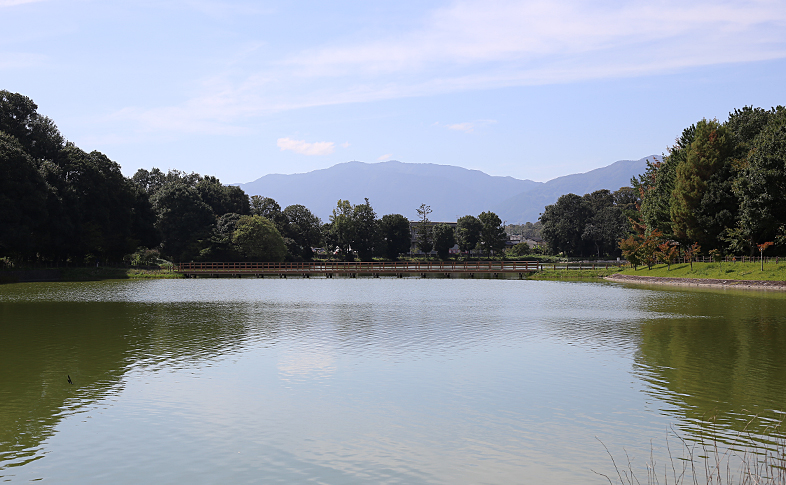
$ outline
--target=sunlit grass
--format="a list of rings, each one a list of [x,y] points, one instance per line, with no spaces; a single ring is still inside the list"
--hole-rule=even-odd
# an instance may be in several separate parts
[[[764,271],[760,270],[762,265],[758,262],[753,263],[729,262],[698,263],[694,262],[692,270],[690,264],[686,263],[673,264],[670,268],[664,264],[655,265],[650,270],[645,266],[640,266],[636,269],[630,268],[624,269],[621,274],[641,276],[649,276],[683,278],[699,278],[741,280],[786,281],[786,262],[774,262],[764,263]]]
[[[163,279],[182,278],[183,275],[166,270],[153,270],[130,268],[121,268],[101,267],[91,268],[60,268],[61,278],[62,281],[94,281],[116,279]]]
[[[535,272],[528,276],[528,279],[543,280],[585,279],[601,278],[616,274],[620,272],[620,268],[616,267],[609,267],[608,269],[604,268],[592,269],[583,269],[579,270],[575,269],[551,269],[545,268],[541,271]]]

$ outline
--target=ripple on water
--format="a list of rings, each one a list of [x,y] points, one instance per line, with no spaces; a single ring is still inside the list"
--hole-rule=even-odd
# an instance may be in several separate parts
[[[784,300],[717,293],[628,288],[614,284],[502,280],[360,279],[171,280],[15,285],[0,287],[0,325],[6,338],[0,345],[0,424],[0,475],[22,481],[45,476],[67,483],[123,481],[129,462],[146,463],[145,471],[136,470],[135,481],[174,482],[258,481],[260,476],[279,481],[450,483],[509,483],[526,476],[539,483],[604,483],[589,471],[606,465],[605,451],[594,439],[646,455],[650,440],[659,440],[672,422],[688,440],[700,436],[711,413],[720,439],[729,440],[749,415],[761,411],[762,423],[753,429],[751,443],[767,442],[767,429],[783,416],[773,411],[786,401]],[[74,378],[74,387],[64,381],[65,372]]]

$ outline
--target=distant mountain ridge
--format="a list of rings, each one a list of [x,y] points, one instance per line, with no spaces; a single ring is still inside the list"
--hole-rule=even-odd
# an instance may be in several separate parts
[[[379,216],[392,213],[399,213],[411,219],[418,218],[415,209],[424,203],[432,207],[430,219],[436,221],[454,221],[460,216],[492,210],[509,223],[534,222],[547,204],[554,203],[559,196],[569,192],[581,195],[603,188],[613,190],[629,185],[630,178],[644,172],[646,158],[636,161],[622,161],[582,174],[573,174],[543,183],[509,177],[492,176],[480,171],[447,165],[406,163],[391,161],[372,164],[354,161],[338,164],[326,169],[291,175],[269,174],[249,183],[238,184],[248,195],[260,195],[274,198],[283,207],[301,203],[326,222],[339,199],[345,199],[354,204],[361,203],[367,197]]]
[[[631,178],[644,173],[648,159],[653,162],[661,161],[662,157],[657,154],[637,160],[626,160],[618,161],[608,166],[592,170],[588,172],[563,176],[551,180],[531,190],[516,195],[499,203],[492,208],[502,219],[512,223],[533,222],[537,220],[546,206],[555,203],[561,195],[571,193],[582,195],[601,189],[615,191],[622,187],[630,186]]]

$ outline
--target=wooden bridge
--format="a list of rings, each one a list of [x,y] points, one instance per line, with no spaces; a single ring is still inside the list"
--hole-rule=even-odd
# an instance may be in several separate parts
[[[268,276],[281,277],[293,276],[300,277],[323,276],[329,278],[336,276],[345,276],[349,277],[366,276],[378,277],[382,275],[402,277],[407,276],[416,276],[425,277],[432,275],[447,277],[454,275],[462,275],[473,277],[477,274],[484,274],[496,277],[501,274],[517,274],[521,277],[525,274],[543,269],[544,264],[531,261],[471,261],[467,262],[302,262],[298,263],[246,262],[201,262],[181,263],[174,270],[188,277],[214,277],[225,276],[240,277],[245,276],[264,277]],[[549,263],[546,267],[553,266]]]

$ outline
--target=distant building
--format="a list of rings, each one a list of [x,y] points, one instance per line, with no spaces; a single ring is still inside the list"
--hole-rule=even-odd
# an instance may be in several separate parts
[[[545,244],[543,240],[539,238],[527,238],[521,235],[508,235],[508,241],[505,247],[511,247],[523,242],[528,244],[530,248],[541,247]]]
[[[411,244],[410,253],[413,255],[423,255],[424,253],[417,247],[417,233],[422,223],[418,221],[410,221]],[[456,222],[438,222],[428,221],[427,226],[432,228],[437,225],[441,224],[445,224],[452,227],[455,231],[457,224]],[[457,244],[452,248],[450,250],[450,254],[459,254],[460,251]],[[436,251],[431,251],[429,255],[437,255]]]

